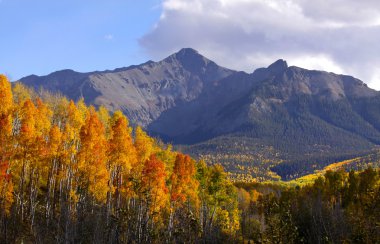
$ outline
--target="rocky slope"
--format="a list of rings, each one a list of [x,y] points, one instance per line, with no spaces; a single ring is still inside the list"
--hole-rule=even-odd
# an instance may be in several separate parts
[[[29,86],[34,87],[37,91],[40,87],[55,92],[59,92],[75,100],[83,97],[88,104],[103,105],[113,111],[122,109],[134,124],[138,124],[146,126],[159,117],[162,112],[166,110],[197,98],[202,91],[213,82],[221,79],[235,72],[234,71],[221,67],[197,53],[194,49],[186,48],[158,62],[149,61],[143,64],[109,71],[81,73],[70,70],[66,70],[55,72],[49,75],[40,77],[34,75],[23,78],[19,81]]]

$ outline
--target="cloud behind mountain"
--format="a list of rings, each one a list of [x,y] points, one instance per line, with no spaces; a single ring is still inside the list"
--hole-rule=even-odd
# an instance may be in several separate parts
[[[371,0],[359,1],[350,0],[346,1],[338,0],[327,1],[285,0],[278,1],[238,0],[234,1],[216,0],[164,0],[162,4],[162,11],[161,18],[152,30],[140,39],[140,44],[149,55],[156,59],[162,58],[168,53],[173,52],[184,46],[191,46],[223,65],[239,70],[251,71],[256,68],[268,65],[273,59],[284,58],[292,65],[300,66],[310,69],[321,69],[339,73],[349,73],[367,81],[370,87],[380,90],[380,55],[380,46],[378,42],[380,38],[380,2]]]

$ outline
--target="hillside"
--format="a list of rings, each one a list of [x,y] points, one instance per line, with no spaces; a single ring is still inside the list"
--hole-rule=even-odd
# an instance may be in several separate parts
[[[159,62],[150,61],[140,65],[100,72],[80,73],[68,70],[56,72],[43,77],[29,76],[19,81],[38,90],[41,87],[50,91],[59,92],[75,100],[83,96],[87,104],[103,105],[112,111],[120,109],[127,115],[133,125],[139,124],[145,127],[150,134],[174,144],[183,151],[189,153],[197,158],[207,157],[212,162],[221,162],[232,172],[238,171],[237,167],[243,165],[253,168],[252,173],[262,167],[272,169],[280,175],[305,174],[312,172],[304,165],[319,164],[321,169],[327,164],[367,153],[380,143],[380,92],[368,88],[365,83],[353,77],[320,71],[308,70],[293,66],[289,67],[285,60],[278,60],[266,68],[260,68],[251,73],[233,71],[219,66],[192,49],[183,49]]]

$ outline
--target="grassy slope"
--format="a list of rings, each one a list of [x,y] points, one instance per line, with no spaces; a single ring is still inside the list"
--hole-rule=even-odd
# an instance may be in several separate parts
[[[380,168],[380,150],[373,153],[366,156],[360,157],[355,158],[334,163],[329,165],[325,167],[321,170],[316,170],[313,174],[309,174],[293,180],[287,182],[288,184],[293,185],[301,185],[310,184],[314,182],[318,177],[323,176],[328,170],[335,171],[343,169],[347,171],[352,169],[356,170],[360,170],[370,166],[374,168]]]

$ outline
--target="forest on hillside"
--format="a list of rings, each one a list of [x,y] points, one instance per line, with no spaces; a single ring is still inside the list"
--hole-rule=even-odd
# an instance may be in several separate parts
[[[40,98],[19,83],[12,87],[5,76],[0,76],[0,168],[1,211],[0,218],[0,243],[112,243],[189,242],[233,240],[239,235],[239,216],[235,189],[221,166],[207,167],[204,162],[196,162],[188,156],[172,151],[171,146],[161,145],[138,127],[134,131],[129,127],[127,118],[120,112],[116,112],[111,115],[102,106],[97,110],[93,107],[87,107],[82,100],[76,103],[63,97],[46,94]]]
[[[312,184],[292,186],[275,183],[235,183],[238,189],[239,207],[241,214],[241,232],[245,240],[250,240],[254,243],[380,243],[380,170],[369,168],[361,172],[339,170],[335,172],[327,171],[324,176],[319,176]]]
[[[11,84],[4,75],[0,78],[0,243],[376,243],[380,241],[380,171],[371,168],[361,171],[328,171],[310,184],[296,186],[285,183],[232,182],[222,166],[195,160],[150,137],[139,127],[131,128],[127,118],[119,111],[110,114],[104,107],[95,108],[87,105],[81,100],[74,102],[64,97],[41,91],[39,95],[20,84]]]

